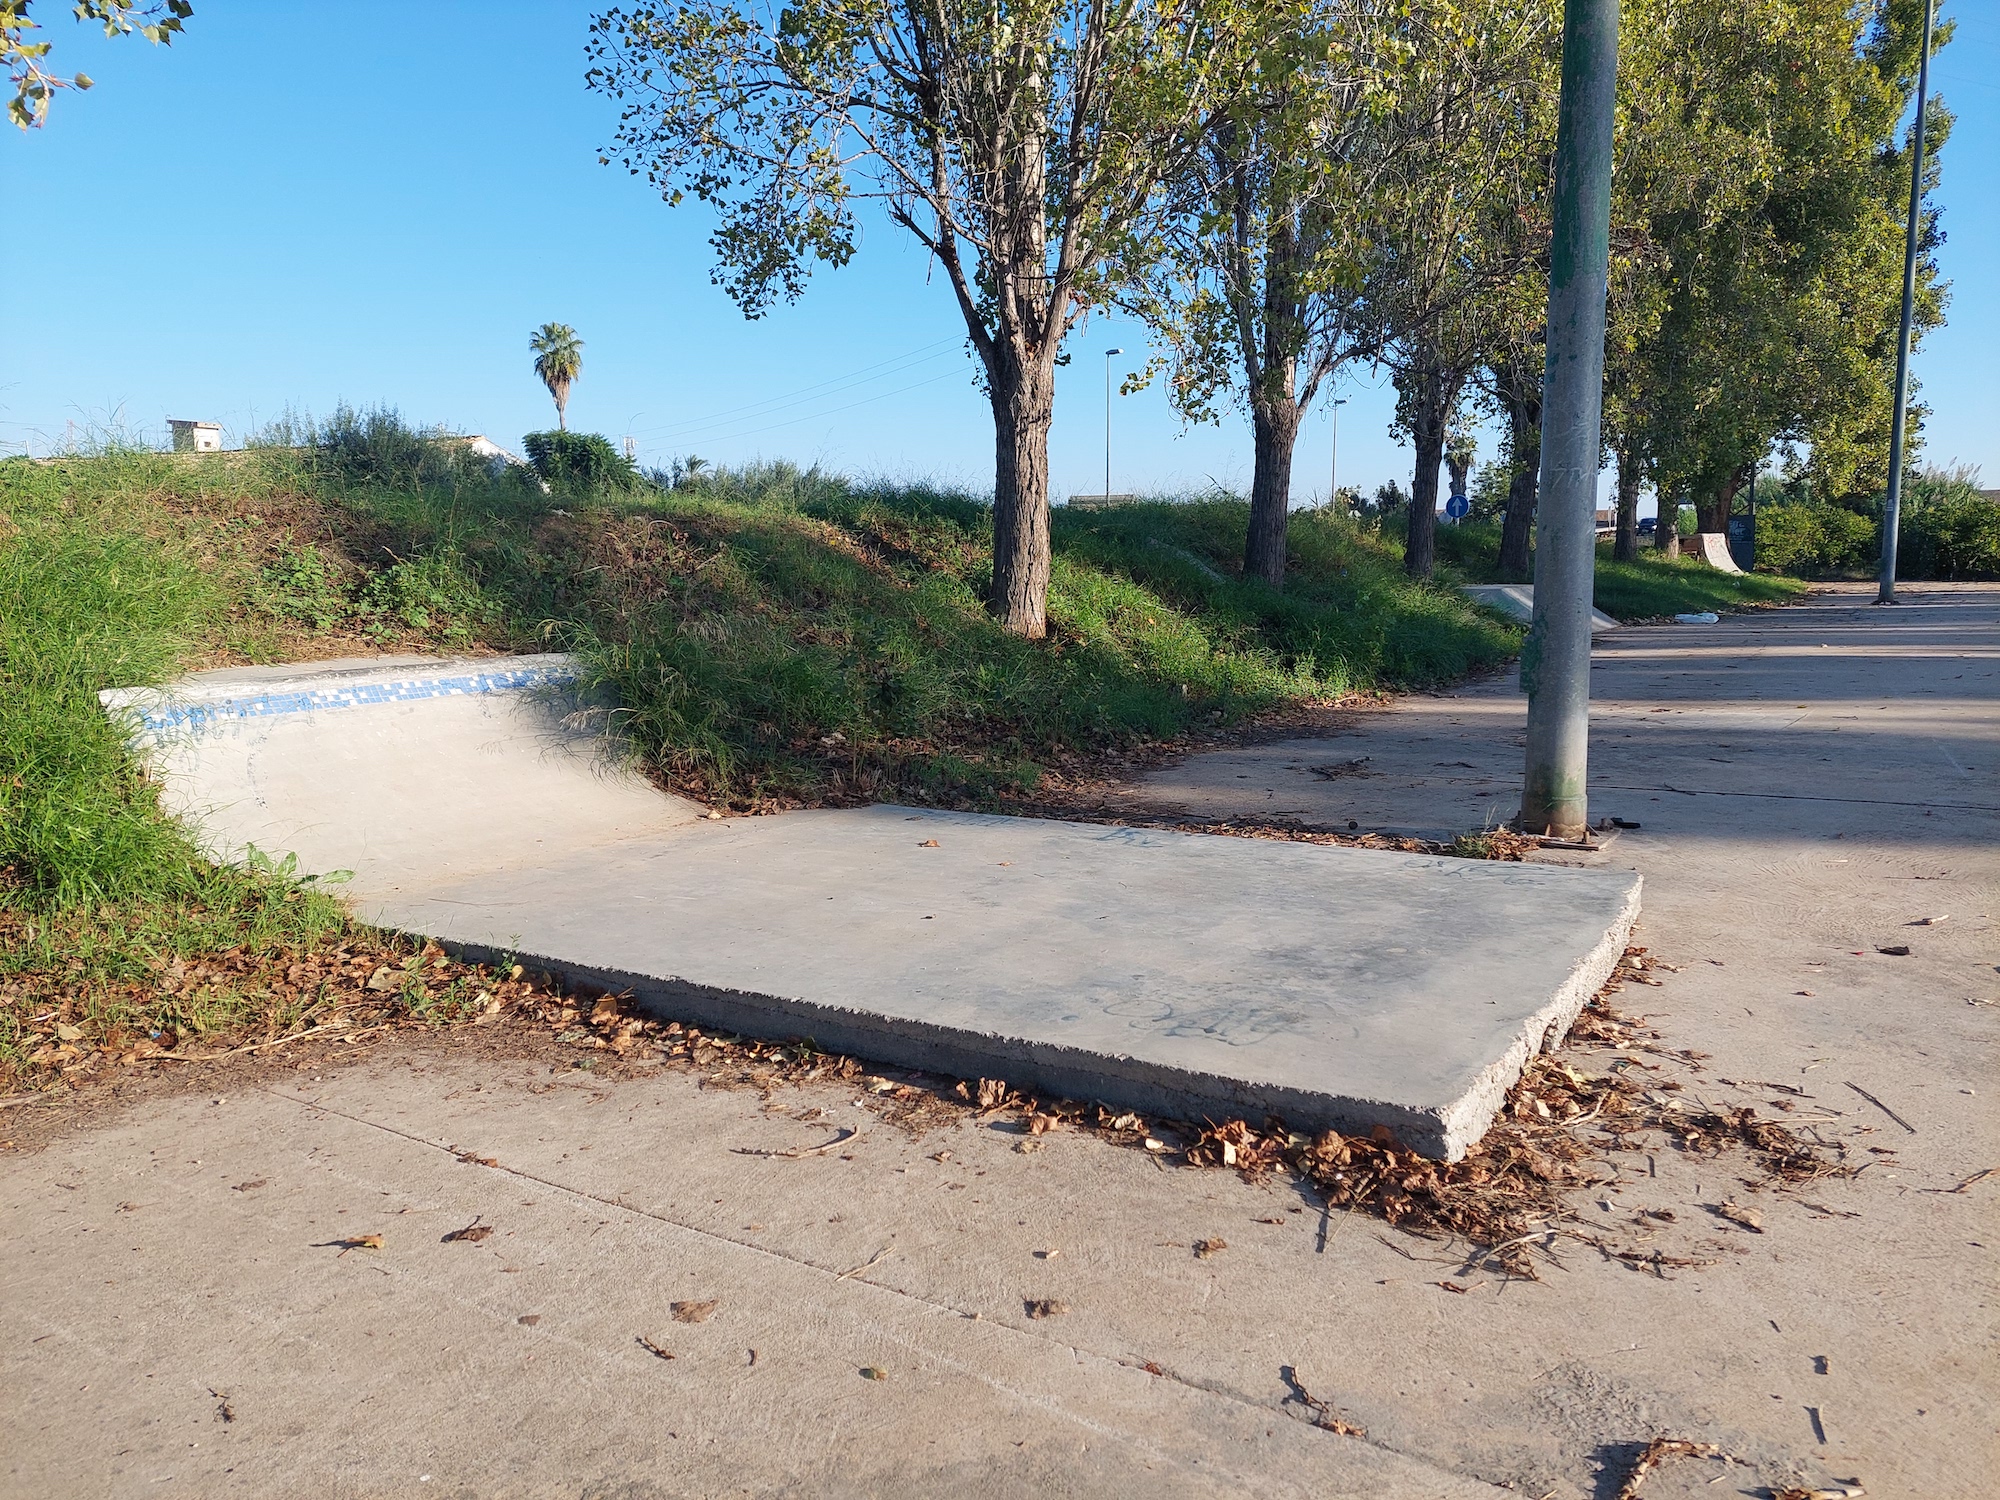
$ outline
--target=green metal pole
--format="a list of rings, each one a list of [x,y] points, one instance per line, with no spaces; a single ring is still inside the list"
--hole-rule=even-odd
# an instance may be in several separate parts
[[[1590,627],[1596,554],[1595,515],[1602,442],[1601,428],[1619,7],[1616,0],[1565,0],[1558,134],[1553,175],[1553,216],[1541,459],[1537,507],[1533,617],[1521,660],[1521,682],[1529,700],[1521,828],[1528,832],[1574,838],[1588,828],[1586,785],[1589,714]]]
[[[1916,266],[1920,232],[1925,146],[1925,120],[1934,0],[1926,0],[1922,31],[1921,54],[1913,144],[1911,191],[1906,233],[1906,249],[1894,391],[1894,409],[1889,470],[1883,520],[1882,547],[1877,604],[1894,604],[1905,442],[1909,360]]]

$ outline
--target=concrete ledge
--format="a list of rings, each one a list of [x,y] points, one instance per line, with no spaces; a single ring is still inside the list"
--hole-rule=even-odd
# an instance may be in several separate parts
[[[754,1035],[809,1038],[832,1050],[1188,1119],[1281,1116],[1296,1129],[1391,1130],[1417,1151],[1456,1159],[1484,1133],[1528,1057],[1559,1040],[1617,963],[1639,907],[1637,875],[880,806],[693,825],[666,844],[633,840],[548,869],[507,871],[388,897],[369,908],[376,919],[633,996],[655,1014]]]

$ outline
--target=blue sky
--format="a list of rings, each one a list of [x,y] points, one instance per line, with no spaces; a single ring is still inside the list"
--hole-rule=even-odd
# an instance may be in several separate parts
[[[110,422],[156,437],[168,416],[221,420],[233,439],[288,406],[323,414],[337,402],[394,404],[412,419],[486,433],[511,446],[554,415],[525,351],[528,332],[547,319],[572,323],[586,341],[584,373],[571,398],[571,425],[637,439],[647,462],[693,453],[722,463],[779,456],[865,475],[930,478],[990,489],[993,433],[948,290],[892,228],[873,228],[848,268],[818,272],[802,302],[749,324],[708,278],[710,221],[698,205],[669,210],[638,181],[595,160],[613,130],[613,106],[581,86],[588,4],[349,0],[337,12],[301,1],[199,0],[187,34],[169,49],[104,40],[49,2],[44,23],[64,71],[89,71],[95,90],[59,96],[46,130],[0,132],[0,183],[10,218],[7,311],[0,349],[0,451],[48,451],[70,428]],[[2000,125],[2000,18],[1991,6],[1950,0],[1960,28],[1932,75],[1959,118],[1944,156],[1945,270],[1955,284],[1949,326],[1926,341],[1915,366],[1933,410],[1927,458],[1977,464],[2000,485]],[[1113,488],[1160,492],[1248,484],[1251,444],[1242,420],[1184,431],[1157,389],[1115,402]],[[1146,341],[1137,326],[1098,320],[1072,336],[1051,445],[1054,494],[1102,489],[1105,349],[1122,344],[1119,374],[1135,366]],[[1387,378],[1362,373],[1341,390],[1340,480],[1365,486],[1409,477],[1409,453],[1391,438]],[[1294,500],[1326,494],[1330,425],[1321,409],[1300,441]]]

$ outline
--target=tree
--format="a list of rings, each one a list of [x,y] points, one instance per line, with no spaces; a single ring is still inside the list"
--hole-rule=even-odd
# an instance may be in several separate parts
[[[43,64],[54,44],[30,39],[28,34],[40,29],[29,13],[35,0],[0,0],[0,64],[7,66],[14,92],[8,106],[9,117],[23,130],[44,126],[54,92],[67,88],[82,91],[93,87],[93,80],[81,72],[67,78],[48,72]],[[74,0],[72,11],[77,20],[101,22],[108,38],[137,33],[157,45],[168,45],[192,14],[191,0]]]
[[[1397,426],[1410,436],[1416,458],[1405,547],[1405,571],[1426,579],[1434,569],[1438,475],[1450,426],[1472,375],[1487,360],[1496,323],[1513,322],[1546,240],[1544,191],[1552,142],[1558,30],[1547,0],[1426,0],[1408,7],[1409,57],[1397,103],[1409,123],[1396,174],[1386,179],[1378,219],[1384,229],[1372,262],[1366,297],[1390,335],[1386,358],[1398,389]]]
[[[1161,186],[1176,179],[1223,107],[1236,96],[1263,43],[1282,34],[1297,0],[800,0],[775,11],[759,0],[689,0],[683,5],[608,10],[592,21],[588,85],[622,104],[614,154],[676,205],[690,193],[719,211],[714,278],[751,318],[801,294],[814,263],[842,266],[856,250],[860,208],[871,203],[924,247],[951,287],[976,355],[995,424],[994,541],[989,607],[1006,628],[1029,639],[1045,636],[1051,556],[1047,463],[1055,374],[1067,333],[1149,260],[1167,206]]]
[[[543,325],[530,336],[530,351],[535,354],[534,371],[548,389],[558,412],[559,430],[566,430],[566,405],[571,386],[580,377],[583,343],[569,325],[550,322]]]
[[[1525,279],[1546,243],[1546,159],[1554,141],[1557,17],[1547,0],[1424,0],[1405,9],[1408,58],[1396,104],[1407,125],[1394,172],[1384,179],[1364,297],[1389,339],[1384,359],[1396,383],[1396,424],[1416,449],[1403,570],[1427,579],[1436,563],[1438,475],[1448,431],[1470,379],[1487,357],[1495,324],[1515,316]]]
[[[1659,277],[1657,318],[1639,328],[1612,382],[1619,440],[1648,471],[1662,500],[1657,545],[1678,550],[1672,518],[1683,501],[1694,504],[1701,531],[1726,531],[1736,500],[1774,443],[1791,446],[1795,476],[1829,497],[1873,490],[1885,476],[1909,158],[1896,144],[1896,127],[1913,90],[1921,0],[1747,0],[1728,8],[1649,0],[1640,56],[1649,84],[1629,96],[1634,128],[1653,136],[1643,170],[1626,177],[1634,227],[1650,241]],[[1941,322],[1944,291],[1936,276],[1937,216],[1928,213],[1916,308],[1919,331]],[[1947,129],[1950,116],[1939,106],[1931,128]]]
[[[1244,574],[1282,588],[1285,573],[1293,454],[1300,425],[1317,392],[1341,367],[1378,349],[1359,294],[1376,178],[1394,161],[1395,7],[1385,0],[1316,0],[1294,31],[1264,56],[1249,87],[1218,118],[1175,189],[1179,211],[1168,222],[1147,296],[1130,300],[1168,350],[1170,399],[1186,420],[1214,420],[1218,395],[1238,389],[1251,417],[1254,457]]]

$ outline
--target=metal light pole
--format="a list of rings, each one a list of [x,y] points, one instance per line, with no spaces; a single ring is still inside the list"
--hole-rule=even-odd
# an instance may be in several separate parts
[[[1929,58],[1935,0],[1925,0],[1916,113],[1913,129],[1913,158],[1894,395],[1894,409],[1888,481],[1885,502],[1878,604],[1895,604],[1896,567],[1904,461],[1909,354],[1922,199]]]
[[[1111,359],[1123,353],[1122,348],[1113,348],[1106,351],[1105,383],[1106,397],[1105,442],[1105,478],[1103,496],[1104,504],[1109,505],[1111,494],[1112,386]]]
[[[1570,838],[1588,829],[1586,782],[1589,717],[1590,622],[1596,553],[1595,514],[1599,471],[1619,6],[1616,0],[1565,0],[1559,127],[1553,173],[1553,215],[1532,625],[1521,656],[1521,683],[1529,698],[1521,829]]]
[[[1337,471],[1337,454],[1338,408],[1347,403],[1348,398],[1336,398],[1330,401],[1330,410],[1332,421],[1332,433],[1330,449],[1330,483],[1329,506],[1334,505],[1338,494]]]

